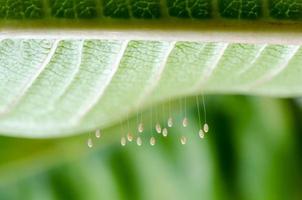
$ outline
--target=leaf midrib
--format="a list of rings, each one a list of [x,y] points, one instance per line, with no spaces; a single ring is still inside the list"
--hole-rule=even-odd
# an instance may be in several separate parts
[[[37,21],[29,22],[25,21],[21,24],[16,21],[7,22],[1,25],[0,21],[1,32],[0,33],[0,39],[12,38],[19,39],[26,39],[30,38],[41,39],[107,39],[130,40],[185,41],[208,42],[246,43],[253,44],[287,44],[302,45],[302,23],[296,22],[279,23],[281,22],[269,23],[261,21],[257,22],[252,21],[236,22],[206,21],[201,23],[196,21],[189,20],[163,21],[153,21],[148,23],[144,20],[138,20],[128,21],[112,19],[101,23],[95,20],[71,22],[65,21],[53,22]],[[45,23],[48,24],[46,29]]]

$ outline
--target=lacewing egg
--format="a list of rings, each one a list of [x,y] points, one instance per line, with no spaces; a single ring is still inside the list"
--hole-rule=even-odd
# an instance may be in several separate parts
[[[160,134],[162,130],[161,131],[161,127],[159,123],[157,123],[155,127],[156,131],[156,132]]]
[[[184,145],[187,143],[187,138],[184,136],[183,135],[180,139],[181,144]]]
[[[150,145],[153,146],[156,144],[156,139],[153,137],[151,137],[150,140]]]
[[[204,137],[204,132],[201,128],[199,131],[199,136],[202,140]]]
[[[141,146],[142,144],[142,139],[139,137],[137,137],[136,142],[138,146]]]
[[[167,137],[168,136],[168,132],[167,128],[163,128],[162,133],[164,137]]]
[[[173,125],[173,120],[171,116],[170,118],[169,116],[168,121],[167,123],[168,127],[172,127]]]
[[[183,127],[187,127],[188,125],[188,119],[185,117],[182,122],[183,126]]]
[[[203,127],[205,133],[208,133],[209,129],[209,127],[207,123],[205,123]]]
[[[133,141],[133,137],[131,133],[128,133],[127,135],[127,139],[130,143],[131,142]]]
[[[95,133],[96,138],[100,138],[101,137],[101,133],[100,129],[97,129]]]
[[[144,128],[142,123],[139,123],[138,128],[138,132],[141,133],[143,132]]]
[[[122,137],[120,143],[121,141],[121,146],[125,146],[127,141],[126,142],[126,138],[124,137]]]
[[[91,138],[89,138],[87,142],[87,146],[90,148],[94,147],[93,146],[93,142]]]

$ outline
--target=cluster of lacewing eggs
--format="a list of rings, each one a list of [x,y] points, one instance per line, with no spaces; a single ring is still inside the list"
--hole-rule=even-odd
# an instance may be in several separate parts
[[[138,146],[141,146],[143,143],[142,139],[140,136],[144,131],[144,126],[142,122],[140,122],[137,127],[138,135],[136,138],[132,135],[130,131],[128,129],[128,133],[126,136],[122,136],[120,142],[121,146],[126,146],[127,142],[131,142],[135,141]],[[168,136],[168,129],[174,126],[173,125],[173,118],[170,116],[167,120],[167,128],[163,126],[163,129],[158,121],[155,125],[155,130],[158,134],[162,134],[163,138]],[[205,138],[205,133],[208,133],[209,129],[209,125],[206,122],[206,110],[204,101],[204,97],[202,97],[203,99],[203,103],[205,118],[205,122],[202,128],[201,124],[200,127],[198,134],[201,139]],[[186,128],[188,125],[188,119],[185,113],[185,116],[182,121],[182,126]],[[184,146],[187,142],[187,137],[182,135],[180,138],[180,143]],[[154,136],[152,135],[149,140],[150,145],[153,146],[156,144],[156,140]],[[88,147],[91,148],[93,147],[93,141],[91,137],[89,137],[87,143]],[[100,129],[96,129],[95,136],[97,139],[101,137],[101,133]],[[196,100],[198,112],[199,119],[200,121],[200,112],[198,104],[199,103],[198,96],[196,96]],[[186,109],[186,99],[185,101],[185,111]]]
[[[127,142],[132,142],[135,140],[137,145],[140,146],[143,144],[142,139],[139,135],[136,140],[130,132],[126,135],[126,137],[122,136],[120,142],[121,146],[126,146]],[[158,123],[156,123],[155,128],[156,132],[163,135],[163,137],[167,137],[168,135],[168,129],[166,128],[161,128],[161,125]],[[201,139],[203,139],[205,135],[206,132],[207,134],[209,130],[209,126],[206,122],[201,129],[200,129],[198,134]],[[139,134],[143,133],[144,130],[143,123],[139,123],[138,127],[137,129]],[[187,137],[181,135],[180,139],[180,143],[184,146],[187,142]],[[149,142],[152,147],[156,144],[156,140],[154,136],[151,136]],[[91,137],[89,137],[87,142],[87,146],[90,148],[94,147],[93,146],[93,142]],[[182,127],[187,127],[188,125],[188,119],[185,117],[182,122]],[[171,128],[173,125],[173,119],[170,117],[167,122],[168,127]],[[101,133],[100,129],[96,129],[95,136],[97,139],[101,137]]]

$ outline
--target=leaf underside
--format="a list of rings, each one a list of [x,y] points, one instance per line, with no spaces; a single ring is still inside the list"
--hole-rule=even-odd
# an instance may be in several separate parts
[[[198,94],[236,94],[267,95],[281,97],[301,96],[302,92],[302,49],[297,45],[283,45],[187,42],[161,41],[93,40],[81,40],[5,39],[0,42],[0,133],[12,136],[33,137],[56,137],[89,131],[111,125],[119,121],[128,115],[149,105],[177,97]]]
[[[142,19],[181,18],[206,19],[218,18],[233,19],[243,19],[256,20],[260,19],[295,20],[302,20],[302,4],[300,0],[219,0],[215,1],[209,0],[127,0],[129,1],[121,0],[51,0],[5,0],[0,2],[0,19],[61,19],[102,19],[106,18],[129,19],[131,18]]]
[[[264,95],[280,97],[293,97],[302,95],[302,58],[302,51],[295,41],[301,42],[302,3],[297,0],[220,0],[214,1],[208,0],[70,0],[5,0],[0,2],[0,131],[3,135],[27,137],[57,137],[80,133],[110,126],[139,110],[156,103],[183,96],[198,94],[237,94]],[[167,27],[177,27],[190,33],[196,29],[201,38],[205,34],[211,35],[211,28],[205,30],[209,21],[214,27],[217,21],[222,33],[219,37],[224,35],[225,24],[239,23],[239,31],[252,27],[246,38],[254,38],[249,34],[260,29],[266,31],[264,42],[256,43],[216,42],[221,40],[202,40],[202,42],[175,41],[170,38],[159,40],[140,40],[131,36],[123,38],[110,37],[93,39],[89,37],[89,27],[100,31],[113,30],[122,31],[143,28],[141,32],[155,28],[159,34]],[[83,38],[49,37],[47,32],[54,27],[58,30],[72,27],[83,31]],[[271,44],[265,42],[270,36],[267,32],[284,39],[296,38],[290,42]],[[42,28],[42,37],[30,36],[23,37],[24,31],[33,30]],[[272,23],[277,31],[270,29]],[[16,32],[20,37],[12,37]],[[191,28],[185,30],[185,24]],[[293,31],[292,37],[286,37]],[[172,28],[168,33],[173,35]],[[230,35],[233,29],[229,27]],[[283,33],[278,35],[278,29]],[[279,24],[286,25],[279,28]],[[88,36],[84,38],[86,30]],[[93,26],[88,22],[94,22]]]

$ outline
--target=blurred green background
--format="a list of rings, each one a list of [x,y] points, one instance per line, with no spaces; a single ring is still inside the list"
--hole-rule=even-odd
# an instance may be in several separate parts
[[[175,126],[169,130],[168,138],[161,137],[155,133],[157,144],[153,147],[146,143],[151,131],[144,133],[143,146],[139,147],[133,143],[124,147],[120,147],[121,126],[105,129],[102,138],[98,140],[94,139],[94,148],[89,149],[86,144],[89,133],[69,138],[38,140],[0,137],[0,200],[20,199],[25,200],[79,199],[123,199],[132,200],[147,199],[176,199],[238,199],[255,200],[266,199],[279,200],[290,199],[302,199],[302,106],[298,99],[278,99],[259,97],[237,96],[207,96],[206,100],[207,108],[207,117],[210,127],[210,131],[202,141],[198,136],[198,116],[194,98],[188,98],[187,113],[190,125],[186,128],[181,127],[183,112],[177,105],[178,100],[174,101],[173,114],[175,121]],[[188,143],[184,146],[180,144],[179,139],[181,135],[187,135]],[[131,130],[135,130],[136,122],[135,115],[130,123]],[[150,123],[150,119],[144,117],[144,124]],[[166,114],[161,114],[162,119],[166,118]]]

